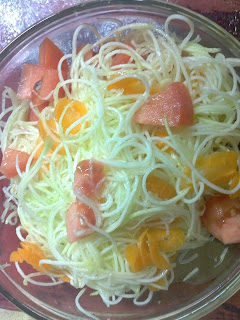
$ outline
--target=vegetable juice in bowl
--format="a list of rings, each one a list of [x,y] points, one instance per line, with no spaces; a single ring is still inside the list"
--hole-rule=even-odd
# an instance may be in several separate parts
[[[100,302],[118,313],[123,301],[131,302],[135,313],[138,307],[156,305],[163,296],[165,291],[172,293],[173,281],[181,279],[181,288],[187,288],[186,282],[201,283],[202,271],[201,262],[203,245],[212,246],[213,236],[226,244],[239,242],[239,218],[238,205],[239,175],[238,171],[239,115],[239,103],[238,76],[234,68],[240,63],[237,59],[226,57],[219,47],[207,47],[194,32],[194,22],[185,15],[173,14],[163,19],[161,27],[151,21],[140,22],[108,19],[98,19],[95,26],[80,22],[71,36],[71,50],[64,53],[51,37],[42,37],[39,46],[39,59],[25,61],[21,66],[20,84],[15,92],[7,86],[2,96],[6,107],[2,114],[12,112],[6,123],[2,123],[4,128],[1,139],[3,155],[1,171],[10,181],[10,186],[3,189],[6,197],[3,218],[6,222],[14,223],[17,215],[21,221],[16,231],[21,244],[10,252],[8,261],[15,262],[18,272],[24,279],[24,285],[50,288],[54,286],[74,287],[76,310],[91,318],[102,317],[95,312],[101,311]],[[222,272],[230,255],[235,253],[235,247],[224,247],[216,241],[218,252],[212,257],[215,275],[210,274],[204,281],[209,281]],[[90,299],[97,299],[98,304],[90,307],[82,298],[86,287],[91,288]],[[170,30],[176,24],[180,24],[185,32],[182,37]],[[29,273],[22,268],[26,262],[36,270]],[[111,31],[100,31],[107,22],[113,25]],[[162,308],[169,312],[169,302],[165,300]],[[92,34],[93,42],[86,42],[88,33]]]

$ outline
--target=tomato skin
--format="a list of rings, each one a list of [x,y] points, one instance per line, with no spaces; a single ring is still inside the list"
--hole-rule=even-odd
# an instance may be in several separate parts
[[[49,38],[45,38],[43,42],[41,44],[39,50],[39,65],[46,68],[51,69],[57,69],[59,61],[64,55],[60,48],[53,43]],[[64,60],[62,64],[62,70],[67,71],[68,71],[68,65],[66,60]]]
[[[41,66],[30,64],[24,64],[22,68],[21,78],[20,79],[20,83],[17,92],[17,99],[36,99],[36,93],[39,99],[45,99],[55,88],[59,81],[58,71],[54,69],[49,69]],[[36,84],[41,80],[41,86],[39,92],[35,89]],[[63,97],[65,95],[62,87],[59,91],[59,97]],[[67,77],[67,73],[65,71],[62,73],[65,80]],[[52,100],[52,95],[51,97],[46,100]]]
[[[93,50],[92,49],[88,51],[87,51],[84,56],[84,61],[87,61],[92,58],[95,54]],[[77,48],[77,55],[85,46],[85,44],[81,44],[83,45],[79,45]]]
[[[21,172],[26,170],[26,165],[30,156],[31,155],[25,152],[9,148],[6,148],[4,152],[3,159],[0,166],[0,172],[4,175],[9,179],[14,177],[18,175],[18,173],[16,168],[17,158],[18,160],[18,164]]]
[[[21,75],[20,82],[17,92],[17,98],[20,99],[31,99],[36,83],[40,81],[42,78],[44,74],[44,68],[41,67],[37,65],[29,64],[23,64]]]
[[[40,98],[45,99],[56,87],[59,82],[59,80],[58,71],[53,69],[47,69],[47,67],[44,71],[44,74],[41,80],[41,87],[39,92]],[[65,96],[65,93],[63,88],[60,88],[59,92],[59,96],[60,98]],[[66,72],[62,72],[64,80],[65,79],[67,78],[67,74]],[[49,100],[53,99],[52,95],[48,100]]]
[[[84,218],[91,224],[94,225],[96,224],[96,220],[95,215],[92,209],[85,204],[79,201],[72,203],[67,213],[66,219],[66,223],[67,235],[69,243],[72,243],[76,241],[84,238],[88,235],[93,232],[88,226],[84,220]],[[81,230],[85,230],[88,231],[85,235],[77,236],[76,233]],[[81,216],[85,217],[81,219]]]
[[[114,66],[122,64],[128,64],[130,59],[130,56],[126,54],[122,53],[119,53],[115,54],[112,58],[112,60],[111,65]],[[131,42],[126,42],[126,45],[130,46],[131,48],[135,49]],[[132,62],[135,63],[135,61]]]
[[[194,118],[193,105],[192,100],[187,88],[183,83],[179,82],[173,82],[164,89],[156,94],[135,113],[133,117],[133,121],[141,124],[157,126],[164,126],[164,119],[166,118],[170,127],[174,127],[189,126],[194,124]]]
[[[41,113],[43,109],[49,105],[49,101],[43,100],[39,97],[39,93],[35,90],[33,90],[31,100],[32,98],[32,102],[34,109],[39,109],[37,110]],[[36,115],[32,109],[31,107],[29,110],[28,121],[38,121],[39,119],[37,115]]]
[[[74,186],[77,191],[86,196],[92,198],[96,198],[100,196],[103,189],[105,177],[104,168],[104,164],[100,162],[93,160],[83,160],[79,162],[75,171],[74,178]]]
[[[29,110],[28,121],[38,121],[39,119],[39,118],[34,112],[31,107]],[[44,108],[48,106],[48,102],[45,102],[41,104],[34,107],[36,110],[37,108],[40,113],[42,112]]]
[[[225,244],[236,243],[240,242],[240,199],[230,199],[230,197],[226,195],[220,195],[218,196],[214,196],[210,198],[206,201],[206,208],[201,220],[203,224],[213,236]]]

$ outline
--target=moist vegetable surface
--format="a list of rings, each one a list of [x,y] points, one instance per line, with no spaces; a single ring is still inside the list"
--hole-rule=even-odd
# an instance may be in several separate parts
[[[6,196],[2,220],[14,225],[16,216],[20,218],[20,225],[15,229],[22,245],[10,255],[10,261],[15,262],[26,283],[31,282],[34,275],[45,274],[57,279],[57,283],[68,282],[82,293],[85,286],[92,288],[95,294],[99,294],[107,306],[118,303],[124,298],[131,298],[135,304],[145,304],[150,301],[154,291],[167,289],[174,279],[174,270],[178,255],[185,250],[201,246],[215,237],[225,244],[240,242],[239,159],[240,125],[240,106],[239,77],[235,70],[240,64],[239,59],[225,57],[218,48],[207,48],[201,45],[200,36],[194,36],[194,25],[188,18],[178,15],[172,15],[166,21],[163,30],[151,24],[141,24],[121,25],[103,38],[92,26],[98,40],[93,44],[78,44],[82,29],[90,26],[82,24],[74,33],[71,52],[65,55],[53,41],[47,38],[40,45],[38,65],[25,63],[22,67],[20,82],[17,93],[7,86],[3,94],[1,120],[9,113],[7,123],[2,120],[1,145],[3,157],[0,169],[3,178],[10,179],[9,186],[3,189]],[[189,33],[183,40],[169,32],[169,25],[173,19],[180,19],[189,25]],[[39,273],[23,275],[20,264],[24,261],[33,266]],[[150,293],[144,302],[137,301],[146,290]],[[8,98],[12,102],[10,107],[4,108]]]

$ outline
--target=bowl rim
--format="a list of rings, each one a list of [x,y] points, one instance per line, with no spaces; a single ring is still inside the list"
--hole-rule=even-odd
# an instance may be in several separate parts
[[[22,32],[0,51],[0,63],[7,57],[9,53],[21,43],[40,29],[51,23],[75,13],[80,14],[90,10],[98,10],[102,7],[107,7],[110,11],[112,6],[116,6],[124,4],[124,6],[136,9],[136,5],[140,7],[155,7],[158,9],[162,8],[170,11],[177,10],[177,13],[189,16],[194,16],[200,23],[207,24],[208,30],[213,30],[215,34],[219,34],[222,38],[223,34],[232,46],[232,51],[237,47],[240,53],[240,43],[236,38],[223,28],[211,20],[197,12],[176,4],[171,3],[159,0],[131,0],[131,2],[128,0],[91,0],[88,2],[80,3],[48,16],[35,23]],[[217,288],[206,294],[200,299],[187,306],[166,314],[165,313],[164,318],[158,316],[150,319],[155,320],[168,320],[179,319],[195,320],[204,316],[215,309],[227,300],[239,290],[240,286],[240,264],[239,264],[231,279],[231,275]],[[21,310],[38,320],[45,320],[50,319],[41,314],[37,313],[28,306],[14,298],[1,284],[0,287],[0,293]],[[0,269],[4,274],[4,270]],[[177,316],[177,318],[173,318],[173,316]]]

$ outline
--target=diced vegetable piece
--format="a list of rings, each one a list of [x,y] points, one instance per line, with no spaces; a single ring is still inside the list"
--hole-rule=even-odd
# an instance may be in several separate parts
[[[238,172],[236,172],[230,182],[229,189],[231,190],[233,189],[238,185],[240,177],[240,173]],[[239,197],[240,197],[240,189],[234,193],[229,195],[229,196],[231,199],[235,199]]]
[[[36,95],[35,87],[37,83],[41,81],[39,93],[39,98],[44,99],[49,96],[49,95],[56,87],[59,82],[58,70],[53,69],[49,69],[36,65],[28,64],[24,64],[22,70],[19,87],[18,86],[17,97],[19,99],[31,99],[33,95]],[[64,90],[61,88],[59,91],[59,95],[60,97],[64,96]],[[63,72],[64,79],[68,78],[67,77],[67,73]],[[51,97],[46,100],[49,100],[53,97]]]
[[[147,233],[147,236],[151,235],[151,237],[156,240],[155,241],[158,245],[158,250],[162,251],[160,252],[168,253],[172,252],[177,251],[182,247],[185,241],[185,235],[183,231],[177,228],[170,228],[168,233],[166,230],[154,228],[150,228]]]
[[[104,164],[95,160],[84,160],[79,162],[75,171],[74,178],[74,186],[76,190],[77,191],[84,195],[88,197],[94,198],[98,198],[100,197],[103,190],[105,178],[104,168]]]
[[[14,177],[18,175],[18,174],[16,167],[18,161],[18,165],[21,172],[25,171],[27,162],[28,162],[30,156],[31,155],[25,152],[9,148],[6,148],[4,152],[3,159],[0,166],[0,172],[4,175],[9,179]]]
[[[51,267],[50,265],[46,264],[39,265],[39,263],[42,259],[46,259],[46,256],[42,250],[39,246],[33,243],[27,242],[21,242],[21,247],[23,248],[18,248],[17,251],[12,252],[10,256],[10,261],[13,262],[18,262],[22,263],[24,261],[31,265],[35,269],[39,271],[41,273],[45,273],[43,272],[48,271],[52,268]]]
[[[136,272],[140,271],[144,268],[141,257],[139,249],[137,245],[131,244],[127,246],[125,250],[125,256],[130,266],[132,272]]]
[[[53,69],[57,69],[59,61],[64,55],[60,48],[53,43],[49,38],[45,38],[43,42],[41,43],[39,51],[39,65],[46,68]],[[67,71],[68,71],[68,65],[66,60],[64,60],[62,64],[62,70]]]
[[[61,281],[62,280],[64,282],[70,283],[70,278],[67,276],[64,275],[59,277]]]
[[[168,262],[160,251],[159,248],[159,244],[156,238],[156,235],[148,230],[147,233],[148,242],[149,246],[149,250],[152,262],[152,264],[156,266],[159,269],[169,269],[170,267],[170,266],[169,262]]]
[[[125,64],[129,63],[130,58],[131,57],[126,54],[122,53],[118,53],[112,57],[112,66],[120,65],[121,64]]]
[[[128,64],[130,59],[130,56],[126,54],[122,53],[118,53],[116,54],[112,57],[112,61],[111,65],[114,66],[122,64]],[[134,48],[134,47],[131,42],[126,42],[126,44],[132,48]]]
[[[38,121],[39,119],[39,118],[36,113],[32,110],[32,108],[29,109],[29,113],[28,120],[31,121]],[[47,102],[45,102],[41,104],[34,107],[36,109],[41,113],[43,109],[49,105],[49,103]]]
[[[221,185],[228,184],[232,178],[237,174],[238,152],[229,151],[223,152],[216,152],[209,155],[203,156],[198,157],[196,163],[195,167],[211,182],[217,185]],[[189,176],[192,174],[190,168],[187,168],[183,171]]]
[[[158,197],[164,200],[170,199],[176,196],[177,194],[175,188],[170,184],[166,181],[160,178],[153,175],[149,175],[147,178],[146,182],[146,186],[147,190],[153,193],[158,195]]]
[[[56,121],[54,120],[46,120],[46,126],[47,124],[46,130],[43,124],[42,120],[39,120],[38,123],[39,134],[44,142],[46,138],[51,138],[53,142],[51,149],[54,150],[59,146],[60,142],[60,138],[58,133]],[[62,147],[59,151],[60,154],[65,154],[65,149],[63,148]],[[56,140],[52,137],[54,136],[56,139]],[[59,141],[59,142],[57,141],[58,139]],[[48,131],[49,129],[49,133]]]
[[[45,69],[40,66],[31,64],[23,64],[21,75],[20,82],[17,92],[17,98],[20,99],[31,99],[33,90],[34,90],[35,86],[42,78],[44,74],[45,70]]]
[[[229,196],[223,195],[215,196],[208,199],[206,203],[206,208],[201,220],[203,224],[213,236],[225,244],[237,243],[240,242],[240,199],[230,199]]]
[[[123,89],[123,94],[126,95],[139,94],[143,94],[145,91],[145,87],[142,81],[132,77],[128,77],[130,78],[125,78],[114,83],[110,85],[109,85],[107,89],[110,90],[114,89],[116,90]],[[154,83],[150,89],[150,94],[155,94],[160,91],[160,87],[158,84]]]
[[[44,103],[49,103],[49,102],[40,98],[39,93],[35,88],[32,92],[31,100],[33,105],[36,106],[40,105]]]
[[[179,82],[174,82],[169,85],[162,91],[156,94],[134,114],[133,119],[136,122],[141,124],[157,126],[164,126],[164,119],[166,118],[170,127],[174,127],[189,126],[193,125],[194,121],[193,103],[190,95],[187,88],[183,83]]]
[[[54,90],[59,82],[59,78],[58,71],[53,69],[45,69],[44,74],[41,80],[41,85],[39,93],[40,97],[44,99],[44,98],[48,97],[50,93]],[[59,93],[59,97],[64,97],[65,95],[64,89],[62,88],[60,88]],[[65,72],[63,72],[63,78],[66,79],[67,77],[67,73]],[[53,97],[51,96],[48,100],[52,99]]]
[[[142,232],[138,239],[138,243],[139,251],[141,256],[142,262],[144,268],[151,265],[152,263],[152,262],[149,250],[149,246],[148,242],[147,233],[148,229],[147,229],[143,232]]]
[[[164,151],[166,152],[170,154],[170,153],[174,153],[176,151],[173,148],[169,147],[163,142],[158,142],[156,145],[160,150],[166,147],[168,148]],[[168,136],[168,134],[166,130],[163,130],[155,132],[155,136],[163,138]]]
[[[159,286],[166,287],[166,284],[164,278],[161,278],[161,279],[155,282],[154,283]],[[152,291],[159,291],[159,289],[154,287],[155,286],[148,285],[148,289]]]
[[[39,136],[37,140],[36,146],[37,144],[38,148],[38,149],[34,156],[34,161],[37,161],[41,154],[43,150],[44,144],[44,142],[41,136]],[[53,151],[54,150],[50,149],[47,155],[48,157],[52,157],[51,156],[53,152]]]
[[[79,202],[74,202],[69,209],[67,213],[66,220],[67,235],[69,243],[72,243],[80,239],[82,239],[86,237],[86,233],[85,235],[78,236],[76,232],[83,230],[88,230],[87,236],[88,234],[89,236],[89,231],[91,231],[85,220],[85,218],[89,224],[95,225],[96,223],[96,219],[93,210],[89,207],[83,203]]]
[[[88,51],[87,51],[84,56],[84,60],[87,61],[92,58],[95,54],[93,50],[92,49]],[[83,45],[79,45],[77,48],[77,55],[85,46],[85,44],[81,44]]]
[[[125,256],[131,268],[132,272],[137,272],[142,270],[148,266],[156,266],[159,270],[165,269],[170,270],[170,265],[166,258],[163,255],[163,253],[168,253],[178,251],[183,245],[185,241],[185,235],[183,231],[177,228],[170,228],[168,232],[165,230],[154,228],[149,228],[142,232],[138,239],[137,245],[131,244],[126,247],[125,252]]]
[[[59,122],[61,116],[63,112],[65,107],[68,105],[70,105],[64,115],[62,121],[63,132],[65,133],[65,132],[69,126],[79,119],[87,113],[87,111],[83,103],[65,98],[64,98],[60,100],[59,101],[56,106],[54,112],[56,120]],[[77,134],[81,128],[81,124],[79,124],[73,128],[70,132],[70,134]]]

